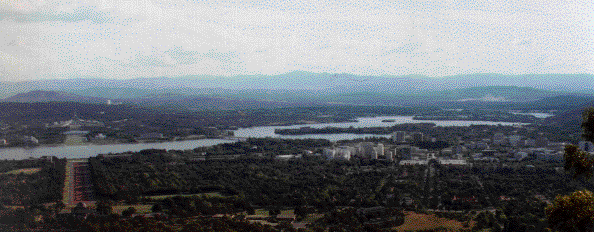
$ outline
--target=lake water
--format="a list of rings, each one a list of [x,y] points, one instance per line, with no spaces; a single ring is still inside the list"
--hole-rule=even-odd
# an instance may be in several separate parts
[[[352,126],[356,128],[363,127],[384,127],[407,123],[434,123],[438,126],[459,126],[482,125],[516,125],[520,123],[491,122],[481,121],[450,121],[428,120],[413,120],[411,116],[387,116],[383,117],[379,117],[357,118],[358,122],[334,123],[327,123],[287,126],[270,126],[246,128],[242,128],[235,131],[235,136],[247,138],[248,137],[256,138],[273,137],[277,138],[298,139],[310,138],[321,139],[327,139],[332,141],[371,137],[389,137],[389,135],[355,134],[325,134],[303,135],[278,135],[274,133],[274,129],[297,128],[308,126],[313,128],[334,127],[338,127],[347,128]],[[218,144],[235,142],[230,140],[208,139],[195,140],[155,143],[129,144],[102,145],[69,146],[47,147],[40,147],[28,149],[22,148],[12,148],[0,149],[0,159],[25,159],[30,157],[53,156],[61,158],[86,158],[95,156],[99,154],[118,153],[129,151],[138,151],[146,149],[170,149],[180,150],[193,149],[197,147],[211,146]],[[395,120],[393,122],[381,122],[387,119]]]

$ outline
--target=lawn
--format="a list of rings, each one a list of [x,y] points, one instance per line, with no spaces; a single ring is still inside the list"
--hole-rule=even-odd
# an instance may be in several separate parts
[[[140,204],[136,205],[117,205],[113,207],[112,206],[113,212],[113,213],[120,214],[125,210],[130,207],[132,207],[136,209],[136,212],[137,214],[150,213],[152,212],[151,209],[153,205],[143,205]]]
[[[307,217],[306,217],[300,222],[306,223],[310,223],[310,224],[315,222],[317,220],[325,216],[323,215],[325,214],[317,214],[313,213],[315,214],[308,214]]]
[[[394,228],[393,231],[411,231],[426,230],[439,229],[448,229],[452,231],[458,231],[463,228],[461,222],[444,218],[440,218],[434,215],[419,214],[411,212],[406,213],[405,222],[403,225]]]
[[[42,169],[40,168],[25,168],[23,169],[13,170],[2,174],[21,174],[19,173],[26,174],[32,174],[40,171]]]

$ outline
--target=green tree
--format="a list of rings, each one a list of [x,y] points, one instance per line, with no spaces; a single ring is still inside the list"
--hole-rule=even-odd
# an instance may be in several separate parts
[[[127,209],[122,212],[122,216],[125,217],[129,217],[135,213],[136,213],[136,209],[133,207],[128,207]]]
[[[151,209],[152,212],[154,213],[158,212],[162,212],[163,209],[162,208],[161,204],[157,203],[158,204],[153,205]]]
[[[553,228],[563,231],[591,231],[594,227],[594,195],[591,191],[585,190],[580,190],[571,194],[562,196],[557,196],[553,203],[545,208],[548,221]],[[574,145],[566,145],[564,157],[565,163],[564,169],[568,172],[572,174],[574,178],[584,178],[588,179],[592,177],[594,160],[588,153],[581,151]],[[581,125],[583,130],[582,134],[582,138],[587,141],[594,142],[594,108],[588,108],[583,112],[582,117],[583,121]]]
[[[101,214],[108,215],[112,213],[113,211],[112,206],[113,208],[114,203],[110,200],[101,200],[97,202],[96,210]]]

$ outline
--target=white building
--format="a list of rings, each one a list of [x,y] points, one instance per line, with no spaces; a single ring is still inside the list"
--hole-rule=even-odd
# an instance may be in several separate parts
[[[496,133],[493,137],[493,145],[501,146],[502,145],[506,145],[507,143],[507,137],[502,133]]]
[[[334,158],[336,153],[335,149],[330,148],[327,148],[323,149],[323,156],[327,158],[328,159],[332,159]]]
[[[104,134],[100,133],[96,135],[95,138],[96,139],[106,139],[106,136]]]
[[[525,144],[525,146],[530,147],[535,147],[536,145],[536,140],[532,139],[526,139]]]
[[[339,159],[350,160],[353,155],[356,155],[354,154],[353,153],[354,149],[352,147],[346,146],[342,146],[337,148],[336,147],[334,157],[335,159]]]
[[[375,152],[378,157],[383,157],[384,155],[384,151],[385,149],[383,144],[381,143],[379,143],[375,148]]]
[[[39,144],[37,143],[39,143],[38,139],[34,138],[36,137],[30,136],[24,136],[23,141],[27,143]]]
[[[386,154],[386,160],[390,161],[394,161],[394,153],[391,151],[387,151]]]
[[[515,159],[520,160],[524,159],[524,158],[528,157],[528,153],[524,152],[517,152],[514,156]]]
[[[486,150],[490,148],[488,144],[484,142],[474,142],[472,143],[471,143],[469,147],[472,149],[481,150]]]
[[[579,144],[579,149],[583,151],[590,152],[594,152],[594,144],[592,142],[586,141],[580,141]]]
[[[377,159],[377,154],[375,151],[375,147],[373,143],[369,142],[362,142],[360,145],[360,153],[363,158],[373,158],[374,154]]]
[[[392,133],[392,141],[396,143],[401,143],[405,142],[405,138],[406,134],[404,131],[397,131]]]
[[[422,132],[413,132],[411,136],[413,141],[415,142],[419,142],[424,141],[424,136]]]
[[[522,136],[518,135],[511,135],[513,136],[509,136],[509,141],[510,145],[516,147],[520,146],[524,146],[524,144],[521,144],[522,138]]]

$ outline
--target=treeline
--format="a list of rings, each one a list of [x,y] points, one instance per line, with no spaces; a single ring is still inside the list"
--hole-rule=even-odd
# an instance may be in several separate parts
[[[136,196],[159,194],[193,193],[214,191],[229,195],[234,194],[245,195],[245,199],[252,204],[264,206],[280,206],[293,207],[301,205],[311,205],[320,209],[329,209],[337,205],[367,206],[372,207],[380,204],[396,183],[390,177],[390,173],[368,172],[362,175],[350,170],[365,164],[354,162],[339,162],[329,161],[317,156],[304,156],[303,158],[286,161],[277,161],[273,159],[242,158],[231,160],[192,162],[165,154],[136,154],[127,158],[90,158],[90,164],[94,185],[98,194],[113,199],[125,199]],[[389,163],[373,162],[374,167],[387,167]],[[388,179],[381,186],[377,184],[383,179]]]
[[[180,217],[190,217],[203,215],[204,216],[219,214],[233,214],[245,212],[249,214],[254,214],[254,208],[247,202],[239,196],[227,197],[209,197],[199,196],[185,197],[177,196],[175,197],[167,198],[155,203],[151,210],[154,212],[163,212],[168,215]]]
[[[176,110],[164,110],[144,108],[133,105],[114,105],[67,102],[23,103],[1,102],[0,107],[0,121],[8,125],[35,125],[39,126],[45,123],[70,120],[76,112],[79,118],[97,120],[105,123],[107,122],[128,119],[138,123],[142,122],[151,125],[158,125],[182,127],[228,127],[232,126],[241,127],[247,127],[267,125],[273,123],[295,123],[300,120],[314,120],[324,122],[334,122],[345,121],[356,117],[386,115],[411,115],[421,112],[428,112],[432,109],[426,108],[375,106],[325,106],[284,108],[236,110],[204,111]]]
[[[358,128],[350,127],[346,128],[334,127],[314,128],[305,126],[295,129],[275,129],[275,134],[288,135],[293,135],[316,134],[337,134],[341,133],[360,134],[390,134],[396,131],[423,131],[428,132],[430,128],[435,127],[435,123],[408,123],[404,124],[400,124],[390,127],[364,127]]]

